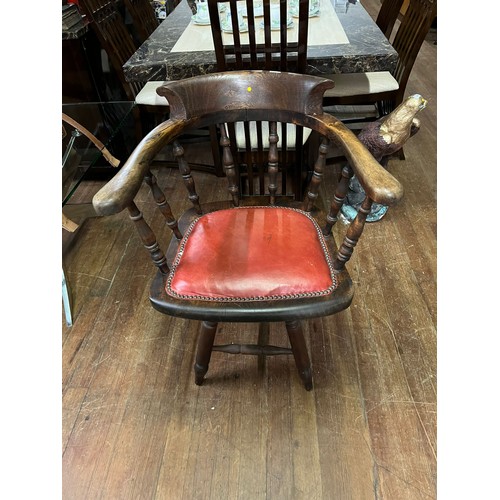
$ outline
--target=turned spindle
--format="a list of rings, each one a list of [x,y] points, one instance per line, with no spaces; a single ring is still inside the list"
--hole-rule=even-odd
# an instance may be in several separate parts
[[[146,183],[150,188],[153,197],[160,211],[165,219],[167,225],[172,231],[177,239],[181,239],[182,235],[178,227],[177,221],[173,215],[170,205],[169,205],[163,192],[158,185],[156,177],[152,173],[150,170],[144,177]]]
[[[128,207],[129,217],[133,221],[145,248],[150,252],[150,255],[153,262],[163,274],[168,274],[169,270],[165,256],[158,244],[154,233],[143,217],[142,213],[138,208],[136,204],[132,201]]]
[[[191,170],[184,156],[184,150],[178,141],[173,141],[173,154],[176,158],[178,163],[178,167],[182,177],[183,181],[188,192],[188,197],[195,209],[198,214],[202,215],[202,210],[199,201],[199,197],[196,191],[195,186],[194,180],[191,175]]]

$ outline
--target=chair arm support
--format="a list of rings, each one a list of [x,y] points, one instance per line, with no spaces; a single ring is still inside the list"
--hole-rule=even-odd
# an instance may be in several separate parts
[[[350,129],[349,129],[341,122],[331,115],[323,114],[323,115],[315,117],[323,123],[320,126],[320,131],[326,135],[342,149],[344,154],[367,195],[374,201],[381,204],[390,206],[398,202],[403,197],[403,186],[384,168],[380,164]]]
[[[184,127],[187,124],[178,120],[169,120],[164,122],[148,133],[135,149],[119,172],[103,187],[94,195],[92,203],[98,215],[112,215],[120,212],[130,205],[138,191],[145,175],[148,171],[151,162],[164,145],[177,135]]]

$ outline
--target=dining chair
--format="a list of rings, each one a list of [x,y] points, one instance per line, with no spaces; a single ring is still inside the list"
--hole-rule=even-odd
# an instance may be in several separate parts
[[[171,109],[170,118],[151,131],[140,143],[122,168],[93,198],[94,209],[101,215],[112,215],[127,210],[157,271],[151,283],[150,300],[153,308],[166,315],[201,321],[194,368],[196,385],[203,383],[213,351],[264,356],[287,354],[292,355],[304,386],[309,391],[312,387],[312,369],[302,325],[305,320],[337,313],[349,307],[353,296],[353,285],[346,266],[361,235],[372,203],[395,204],[402,196],[402,188],[399,182],[377,162],[365,147],[345,125],[322,109],[322,94],[333,85],[331,80],[305,75],[275,71],[249,70],[209,74],[166,83],[157,92],[168,99]],[[173,143],[191,207],[180,216],[176,225],[169,221],[181,234],[170,236],[170,243],[165,253],[135,200],[144,177],[149,177],[151,186],[150,162],[161,148]],[[312,177],[303,202],[295,200],[280,190],[278,143],[285,136],[278,137],[277,122],[294,123],[312,129],[321,136]],[[197,191],[189,166],[177,145],[177,138],[188,128],[216,125],[220,131],[226,179],[220,179],[227,187],[226,195],[219,189],[207,194],[207,200],[202,200]],[[231,151],[231,140],[227,131],[229,123],[269,120],[269,149],[266,160],[266,195],[243,197],[238,187],[239,163]],[[338,247],[332,229],[346,195],[349,179],[354,173],[367,193],[356,219],[347,227]],[[260,324],[257,344],[214,344],[218,324],[224,322],[251,322]],[[337,143],[349,161],[339,174],[328,175],[325,160],[329,142]],[[267,345],[266,332],[270,322],[284,323],[290,346]],[[161,199],[157,206],[164,207],[167,200]]]
[[[152,3],[148,0],[124,0],[125,6],[131,17],[142,44],[144,43],[155,30],[159,26],[159,22],[156,16]]]
[[[387,39],[390,40],[391,36],[395,23],[399,16],[401,8],[403,4],[404,0],[383,0],[382,4],[377,15],[376,23],[379,28],[384,34]]]
[[[392,45],[398,54],[398,60],[394,71],[336,74],[326,76],[334,81],[335,87],[326,91],[323,102],[325,107],[334,106],[332,113],[337,114],[338,106],[347,106],[368,105],[376,110],[370,119],[376,119],[389,113],[397,107],[404,99],[408,79],[419,51],[437,14],[437,0],[410,0],[408,8],[395,35]],[[350,118],[349,112],[345,117],[346,122]],[[353,119],[357,119],[355,113]]]
[[[79,5],[91,22],[90,25],[107,55],[112,67],[118,78],[127,99],[135,102],[138,106],[134,111],[136,118],[137,136],[142,138],[143,130],[147,130],[152,128],[156,122],[161,121],[169,110],[167,100],[156,93],[156,88],[163,84],[163,81],[150,81],[145,84],[141,82],[128,82],[125,78],[122,67],[135,52],[137,48],[123,18],[116,7],[116,3],[112,0],[79,0]]]
[[[305,74],[307,67],[307,42],[309,19],[309,0],[301,0],[297,2],[296,17],[292,17],[289,3],[285,0],[277,2],[248,0],[241,2],[234,0],[208,0],[209,14],[218,72],[251,69],[275,70]],[[264,170],[265,154],[269,147],[267,140],[269,129],[268,120],[248,123],[245,127],[242,122],[229,125],[228,130],[234,155],[241,155],[248,172],[242,172],[240,189],[251,196],[263,183],[262,174]],[[280,160],[280,167],[283,171],[283,181],[291,185],[291,190],[299,200],[303,195],[304,182],[307,178],[309,169],[307,164],[308,152],[304,146],[312,130],[290,124],[286,134],[281,134],[282,123],[278,123],[278,135],[288,138],[286,142],[282,141],[278,144]],[[218,156],[219,140],[215,134],[213,141],[214,157]],[[260,178],[259,183],[251,183],[254,178]],[[299,163],[299,168],[295,168],[295,163]]]

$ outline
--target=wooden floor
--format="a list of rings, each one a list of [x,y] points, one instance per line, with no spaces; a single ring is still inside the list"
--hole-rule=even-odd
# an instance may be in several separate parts
[[[430,101],[420,116],[422,128],[405,146],[406,161],[391,160],[388,168],[404,185],[406,197],[381,220],[368,226],[348,267],[356,287],[352,307],[336,316],[307,322],[305,332],[313,363],[314,391],[304,391],[291,357],[268,357],[265,367],[258,366],[256,358],[214,353],[204,386],[195,386],[192,373],[198,323],[167,317],[151,309],[148,298],[149,282],[155,271],[125,214],[86,220],[73,237],[63,236],[63,260],[72,293],[74,326],[67,328],[62,314],[62,369],[63,377],[62,474],[63,499],[341,499],[412,499],[436,498],[436,44],[425,41],[407,87],[407,95],[418,92]],[[174,209],[185,207],[183,187],[175,170],[158,168],[157,176]],[[256,325],[223,325],[219,340],[229,342],[237,335],[244,340],[256,336]],[[193,172],[200,194],[219,189],[224,180],[199,172]],[[98,184],[90,182],[82,186],[75,200],[90,200]],[[271,342],[286,344],[284,329],[278,324],[271,327]],[[154,206],[142,190],[138,199],[147,218]],[[363,3],[376,12],[378,0]]]

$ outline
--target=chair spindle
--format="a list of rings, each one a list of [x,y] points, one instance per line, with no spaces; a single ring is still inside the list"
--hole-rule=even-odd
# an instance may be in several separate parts
[[[367,217],[370,212],[373,201],[368,196],[363,201],[356,217],[350,225],[345,236],[341,246],[333,263],[334,271],[338,272],[344,269],[346,263],[351,257],[355,247],[363,231]]]
[[[163,274],[169,274],[169,269],[165,255],[159,246],[154,233],[143,217],[142,213],[133,200],[128,207],[129,217],[133,221],[145,248],[150,252],[150,255],[153,262]]]
[[[324,168],[326,164],[326,157],[328,150],[329,140],[325,137],[323,137],[318,151],[318,156],[314,166],[313,174],[309,184],[308,191],[303,203],[303,210],[307,212],[311,211],[319,194],[319,187],[322,181]]]
[[[277,182],[278,166],[278,153],[277,144],[279,140],[277,132],[277,122],[274,121],[269,123],[269,142],[268,163],[269,185],[268,187],[270,195],[270,205],[275,205],[276,203]]]
[[[195,184],[194,180],[191,175],[191,170],[188,163],[184,157],[184,149],[178,141],[173,141],[173,154],[176,158],[178,163],[178,167],[183,179],[183,181],[188,192],[188,197],[195,209],[197,214],[202,215],[202,210],[199,201],[199,197],[196,191]]]
[[[173,215],[170,205],[169,205],[163,192],[158,185],[156,178],[150,170],[144,177],[146,183],[150,188],[153,197],[160,211],[164,217],[167,225],[172,231],[177,239],[181,239],[182,235],[178,227],[177,221]]]
[[[228,181],[228,189],[233,201],[234,206],[239,206],[239,191],[237,177],[237,173],[233,157],[230,148],[230,141],[227,135],[225,124],[220,124],[219,127],[221,135],[220,144],[223,149],[223,165]]]
[[[338,214],[346,198],[350,179],[353,175],[353,171],[349,165],[345,165],[342,169],[338,184],[331,204],[330,210],[326,218],[326,224],[323,233],[326,236],[330,236],[332,228],[338,220]]]

